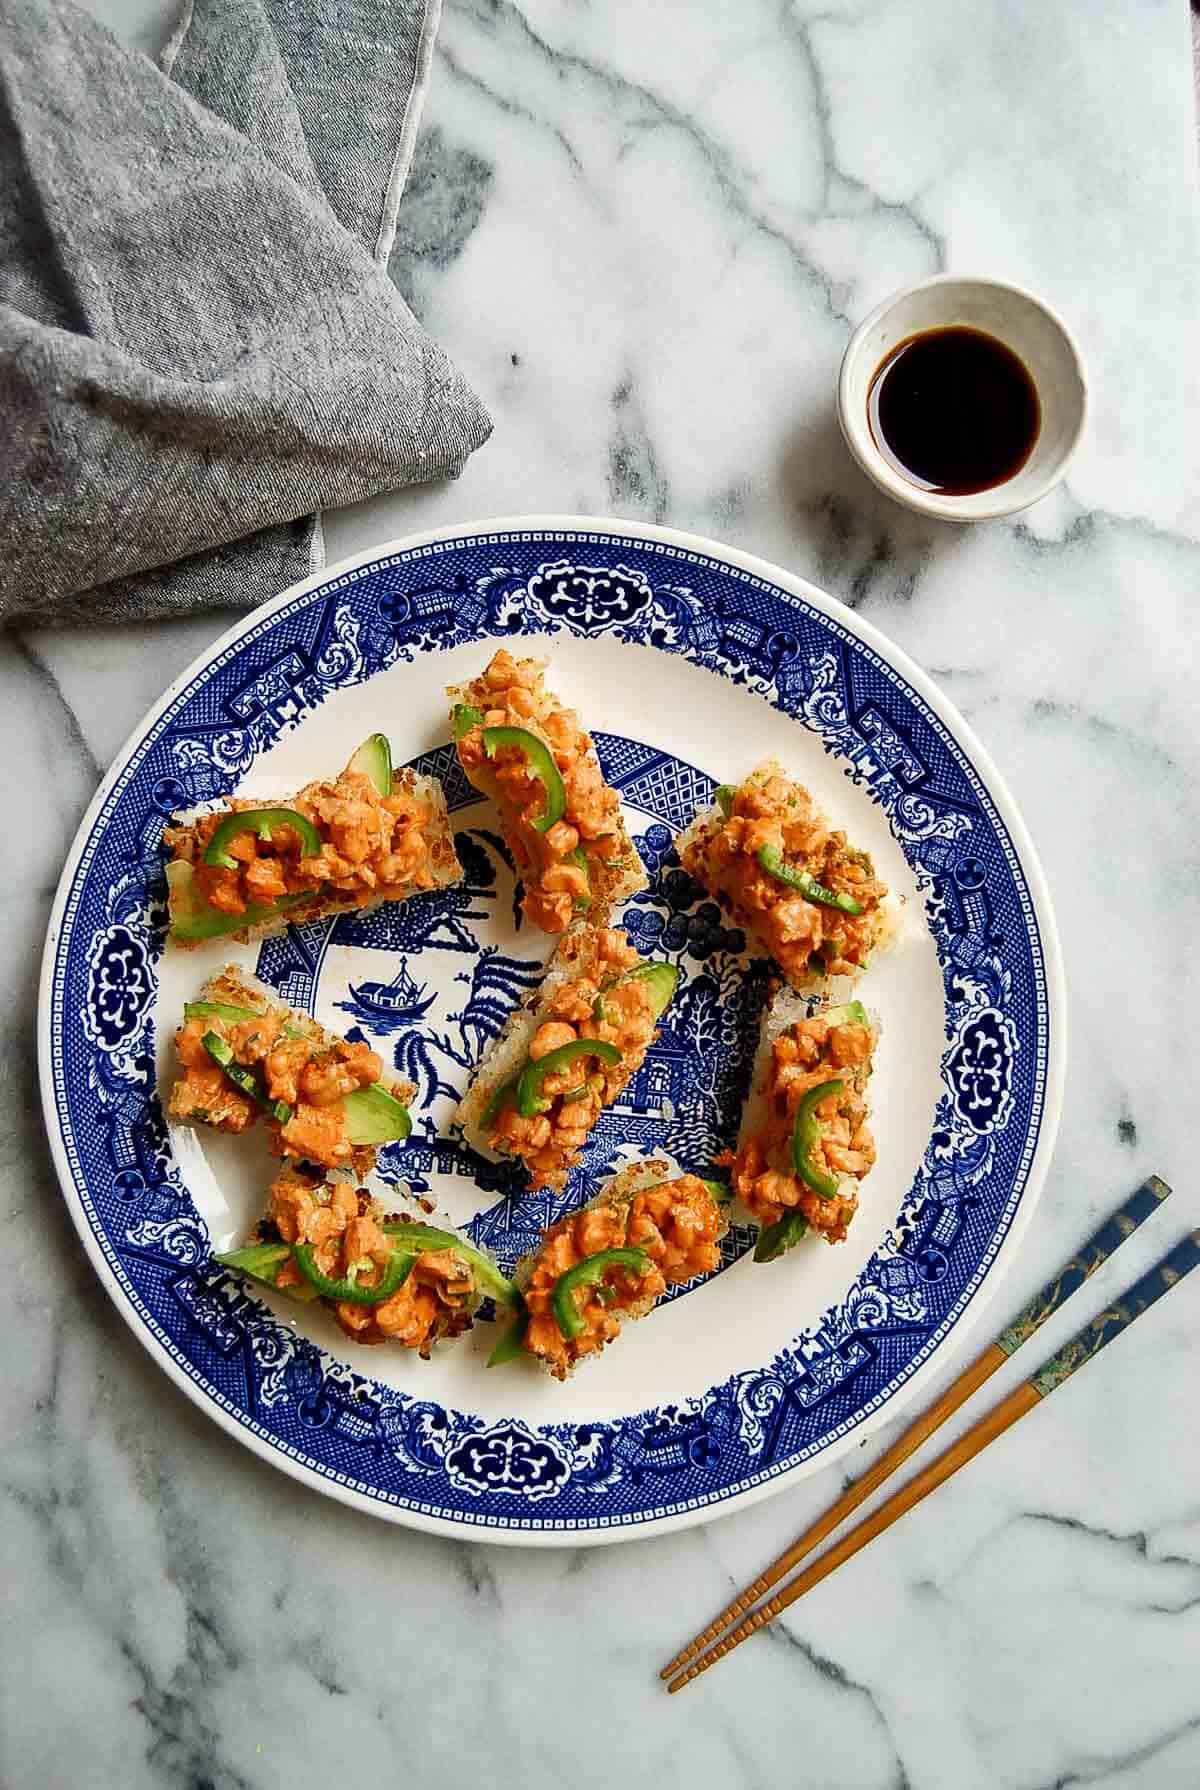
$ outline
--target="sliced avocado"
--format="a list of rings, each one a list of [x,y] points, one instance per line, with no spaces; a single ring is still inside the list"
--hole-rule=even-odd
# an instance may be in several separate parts
[[[870,1017],[860,1001],[854,1000],[830,1009],[823,1015],[830,1025],[855,1024],[870,1026]]]
[[[524,1352],[525,1339],[528,1326],[528,1314],[524,1313],[511,1324],[501,1337],[488,1357],[486,1364],[488,1368],[504,1364],[515,1359]]]
[[[291,1247],[285,1243],[252,1244],[236,1251],[214,1255],[214,1260],[230,1271],[241,1274],[274,1288],[279,1271],[292,1254]],[[306,1281],[282,1289],[290,1296],[306,1302],[318,1296]]]
[[[773,1261],[790,1249],[807,1234],[809,1227],[807,1219],[799,1211],[792,1211],[776,1222],[760,1230],[758,1241],[754,1253],[754,1262],[761,1263]]]
[[[354,1146],[372,1146],[405,1139],[411,1133],[412,1123],[407,1107],[378,1084],[354,1090],[343,1098],[347,1139]]]
[[[228,1253],[214,1255],[214,1259],[224,1267],[246,1274],[267,1284],[273,1285],[279,1270],[291,1254],[291,1248],[286,1242],[250,1245]]]
[[[186,1020],[214,1017],[228,1024],[235,1024],[248,1019],[255,1019],[263,1017],[256,1010],[221,1002],[202,1000],[185,1003],[184,1016]]]
[[[601,991],[592,1004],[593,1017],[600,1021],[612,1023],[611,1013],[603,999],[604,993],[625,982],[637,980],[646,984],[650,993],[654,1018],[660,1017],[674,996],[679,980],[679,968],[664,961],[655,960],[640,963],[631,969],[613,977],[601,985]]]
[[[389,739],[383,733],[374,733],[364,740],[350,760],[346,770],[366,776],[373,784],[381,796],[390,795],[392,790],[392,760]]]
[[[629,972],[629,977],[643,982],[650,991],[654,1016],[659,1018],[670,1003],[677,989],[680,973],[676,966],[662,961],[654,961],[637,967]]]

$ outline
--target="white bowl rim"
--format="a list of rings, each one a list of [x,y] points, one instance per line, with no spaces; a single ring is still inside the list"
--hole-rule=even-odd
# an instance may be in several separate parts
[[[1084,433],[1089,413],[1089,392],[1085,361],[1077,338],[1057,310],[1037,293],[1015,283],[982,275],[946,271],[906,285],[882,300],[856,328],[843,353],[837,384],[837,415],[843,436],[858,465],[879,488],[906,507],[935,518],[963,522],[994,519],[1020,512],[1041,499],[1064,478]],[[1029,493],[1014,504],[1010,493],[1023,470],[987,491],[951,496],[927,492],[896,472],[874,443],[864,414],[860,419],[848,396],[851,374],[868,333],[893,310],[922,291],[952,285],[974,287],[1002,293],[1038,309],[1059,333],[1076,376],[1080,409],[1072,438],[1062,453],[1049,464]]]

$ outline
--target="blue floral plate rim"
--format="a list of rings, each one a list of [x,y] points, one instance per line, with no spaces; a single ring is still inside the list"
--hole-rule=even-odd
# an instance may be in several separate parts
[[[376,546],[323,569],[237,621],[179,675],[125,741],[83,817],[60,880],[47,930],[39,1003],[39,1061],[47,1135],[71,1216],[101,1280],[134,1333],[175,1382],[230,1434],[305,1484],[373,1514],[434,1532],[516,1545],[592,1545],[685,1527],[770,1495],[865,1437],[919,1391],[952,1337],[958,1347],[993,1296],[1040,1198],[1060,1118],[1066,1062],[1066,994],[1060,946],[1045,876],[1017,805],[986,750],[933,680],[874,627],[805,579],[748,553],[668,526],[566,515],[500,517],[419,532]],[[68,905],[111,798],[165,713],[201,680],[305,599],[353,587],[384,567],[398,567],[425,553],[501,546],[546,548],[551,571],[565,549],[663,556],[758,589],[786,605],[808,611],[906,690],[962,763],[966,781],[999,822],[1003,855],[1012,860],[1031,934],[1038,1019],[1036,1121],[1025,1144],[1013,1199],[960,1299],[880,1395],[870,1397],[817,1443],[705,1493],[606,1515],[596,1497],[587,1518],[555,1520],[541,1509],[512,1514],[505,1498],[517,1487],[480,1476],[477,1457],[501,1437],[506,1475],[512,1459],[540,1443],[520,1421],[467,1436],[453,1484],[472,1493],[465,1503],[401,1497],[347,1475],[254,1421],[197,1372],[187,1353],[138,1302],[95,1218],[66,1115],[66,1091],[55,1060],[56,974]],[[550,1489],[554,1493],[578,1467],[578,1483],[597,1493],[620,1478],[608,1446],[608,1481],[594,1470],[600,1425],[576,1433],[573,1460]],[[672,1407],[687,1459],[703,1464],[711,1427]],[[814,684],[808,724],[824,726],[831,710]],[[756,1384],[747,1394],[741,1415],[753,1431],[755,1402],[764,1389]],[[425,1474],[432,1470],[409,1437],[409,1460]],[[782,697],[785,668],[769,671]],[[844,747],[826,733],[826,748],[838,754]]]

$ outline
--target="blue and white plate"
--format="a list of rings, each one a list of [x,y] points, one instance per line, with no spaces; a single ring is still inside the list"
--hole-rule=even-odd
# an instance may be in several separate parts
[[[971,733],[933,683],[874,630],[804,581],[740,553],[663,528],[553,518],[490,523],[398,542],[306,581],[237,625],[172,687],[119,756],[83,822],[60,885],[46,944],[39,1051],[47,1124],[69,1208],[108,1291],[141,1340],[185,1390],[239,1440],[308,1484],[394,1521],[513,1543],[578,1545],[686,1525],[744,1504],[833,1459],[913,1395],[936,1358],[958,1345],[1028,1224],[1053,1145],[1064,1070],[1064,1000],[1058,947],[1043,877],[1014,804]],[[212,1263],[257,1217],[272,1168],[262,1141],[168,1132],[161,1101],[179,1009],[210,970],[235,954],[290,1002],[363,1036],[418,1085],[413,1138],[383,1154],[380,1173],[428,1196],[511,1266],[555,1215],[632,1155],[662,1152],[703,1173],[737,1134],[766,972],[673,858],[672,839],[713,792],[770,753],[782,759],[863,846],[904,902],[900,937],[862,984],[885,1025],[872,1091],[879,1157],[845,1245],[813,1239],[771,1266],[751,1262],[752,1228],[735,1223],[718,1273],[676,1294],[562,1387],[524,1362],[485,1372],[491,1323],[425,1364],[401,1350],[355,1348],[321,1310],[255,1297]],[[549,941],[521,923],[512,868],[489,805],[464,783],[448,741],[444,687],[473,675],[502,639],[552,658],[551,686],[583,711],[653,881],[623,915],[637,947],[680,965],[681,989],[645,1066],[596,1131],[565,1198],[526,1194],[516,1171],[483,1163],[448,1133],[448,1119],[476,1061],[540,973]],[[387,732],[396,757],[442,778],[458,835],[464,883],[370,915],[307,925],[257,947],[163,954],[162,827],[172,811],[243,787],[274,796],[339,766],[369,731]]]

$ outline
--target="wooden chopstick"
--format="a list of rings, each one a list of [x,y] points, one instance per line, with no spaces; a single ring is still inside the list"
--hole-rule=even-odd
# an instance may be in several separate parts
[[[668,1683],[672,1694],[693,1680],[831,1573],[946,1480],[1095,1355],[1200,1262],[1200,1228],[1186,1236],[1132,1288],[1100,1313],[1057,1353],[938,1458],[810,1566]]]
[[[826,1577],[950,1477],[1130,1325],[1146,1309],[1200,1263],[1200,1232],[1200,1228],[1188,1235],[1121,1298],[1103,1310],[1063,1348],[932,1463],[778,1593],[752,1613],[717,1644],[669,1682],[668,1690],[673,1693],[684,1687]]]
[[[1172,1189],[1159,1176],[1151,1176],[1089,1239],[988,1348],[965,1369],[945,1392],[860,1479],[848,1486],[839,1499],[662,1670],[660,1676],[670,1680],[773,1587],[897,1469],[1056,1311],[1170,1195]],[[673,1691],[691,1680],[692,1673],[669,1685]]]

